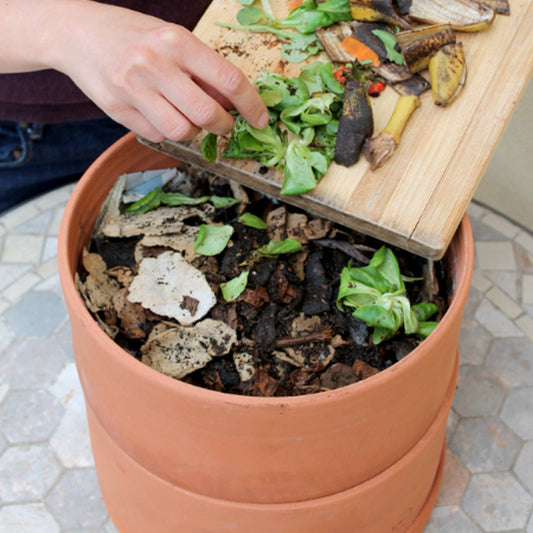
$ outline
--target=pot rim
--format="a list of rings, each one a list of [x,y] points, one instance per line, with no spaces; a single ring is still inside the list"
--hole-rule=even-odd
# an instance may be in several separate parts
[[[138,144],[134,133],[130,132],[110,146],[88,169],[79,180],[66,205],[62,218],[58,236],[58,267],[63,293],[70,313],[76,313],[82,317],[85,327],[90,328],[110,357],[121,358],[121,362],[129,372],[152,382],[155,386],[184,394],[193,400],[201,398],[203,402],[217,404],[221,401],[229,405],[244,407],[284,407],[288,408],[317,403],[335,402],[355,394],[365,394],[366,390],[407,372],[413,364],[443,338],[452,314],[462,312],[463,303],[468,295],[474,263],[474,245],[470,222],[466,213],[452,240],[452,244],[457,240],[457,249],[464,258],[460,271],[455,272],[460,281],[455,280],[453,297],[448,309],[434,331],[417,347],[400,361],[374,375],[356,383],[333,390],[298,396],[257,397],[240,395],[210,390],[184,382],[161,373],[138,360],[121,347],[103,331],[94,319],[85,305],[74,283],[75,268],[70,267],[68,244],[80,225],[77,221],[79,212],[84,212],[83,200],[91,191],[93,176],[104,170],[108,161],[118,152],[126,148],[133,143]],[[141,145],[142,149],[151,150],[158,154],[155,150]],[[113,183],[117,176],[113,176]],[[92,219],[91,230],[94,224]]]

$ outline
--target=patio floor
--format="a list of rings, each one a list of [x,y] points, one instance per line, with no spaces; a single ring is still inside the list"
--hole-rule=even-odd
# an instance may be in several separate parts
[[[74,365],[68,318],[62,297],[56,262],[57,235],[62,212],[73,187],[69,186],[43,196],[0,217],[0,533],[112,533],[116,531],[108,516],[99,491],[90,448],[83,397]],[[517,532],[533,533],[533,235],[485,207],[472,203],[469,210],[476,246],[475,270],[460,337],[461,362],[458,385],[447,429],[448,447],[443,480],[437,505],[424,533]]]

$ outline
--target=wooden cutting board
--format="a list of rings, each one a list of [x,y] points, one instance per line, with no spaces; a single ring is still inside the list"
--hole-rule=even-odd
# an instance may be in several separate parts
[[[371,171],[363,155],[354,166],[347,168],[333,164],[312,192],[299,196],[282,196],[284,201],[430,259],[441,259],[461,220],[508,120],[529,79],[533,66],[533,0],[510,0],[511,17],[497,15],[490,30],[474,34],[458,33],[458,39],[464,42],[468,73],[466,84],[458,99],[445,109],[433,105],[431,90],[421,96],[422,104],[415,112],[408,123],[399,146],[390,160],[381,168]],[[217,21],[236,23],[235,15],[241,7],[237,0],[213,0],[194,32],[198,37],[238,66],[253,80],[263,68],[289,77],[298,76],[301,65],[287,64],[281,60],[278,40],[271,35],[231,30],[215,25]],[[200,137],[189,143],[164,142],[150,146],[188,162],[208,168],[262,192],[278,197],[283,177],[274,171],[260,172],[260,164],[249,161],[218,159],[216,163],[207,163],[200,154]],[[372,99],[376,134],[387,123],[398,95],[389,87],[378,99]],[[275,14],[280,17],[287,13],[287,0],[270,0]],[[324,55],[313,59],[328,60]]]

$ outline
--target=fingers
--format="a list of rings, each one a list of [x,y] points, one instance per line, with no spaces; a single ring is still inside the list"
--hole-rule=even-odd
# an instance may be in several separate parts
[[[130,108],[126,109],[122,112],[117,112],[110,115],[114,120],[122,124],[139,135],[152,142],[158,143],[166,139],[177,141],[191,139],[195,137],[201,130],[192,124],[168,103],[161,98],[159,104],[156,104],[156,99],[152,99],[152,103],[148,109],[138,109]],[[160,119],[164,116],[164,120]]]
[[[178,71],[169,83],[168,79],[162,81],[161,90],[167,100],[185,117],[193,124],[200,128],[205,129],[217,135],[223,135],[231,130],[233,123],[233,118],[218,101],[208,94],[185,73]]]
[[[246,77],[242,71],[207,46],[200,42],[195,36],[191,34],[192,42],[194,46],[194,54],[187,52],[187,46],[180,55],[180,60],[182,68],[196,79],[202,80],[202,84],[210,86],[230,102],[253,127],[262,128],[268,123],[268,112],[256,89]]]
[[[198,134],[204,125],[192,120],[183,113],[182,109],[174,103],[170,103],[165,97],[158,93],[148,94],[141,93],[135,105],[137,109],[150,124],[165,138],[173,141],[177,141],[191,139]],[[233,125],[230,121],[229,127],[224,132],[229,131]],[[227,113],[221,109],[224,114],[228,114]]]
[[[268,113],[256,89],[239,69],[200,41],[192,34],[180,26],[164,24],[146,32],[143,39],[135,39],[133,44],[123,37],[119,42],[118,52],[101,57],[103,67],[99,67],[95,77],[86,66],[71,73],[78,84],[108,115],[145,138],[157,143],[165,139],[177,141],[193,138],[202,128],[217,135],[224,135],[230,131],[233,125],[233,116],[226,110],[236,108],[254,127],[263,128],[268,122]]]

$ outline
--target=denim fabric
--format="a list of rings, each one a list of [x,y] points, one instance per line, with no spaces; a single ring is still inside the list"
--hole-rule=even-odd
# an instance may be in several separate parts
[[[35,196],[77,180],[94,160],[109,146],[129,131],[109,118],[44,125],[20,123],[0,120],[0,213]]]
[[[20,152],[20,155],[16,154],[17,150],[27,149],[27,144],[24,139],[24,134],[18,123],[8,123],[2,121],[0,124],[0,168],[8,167],[16,164],[16,160],[25,160],[28,154]]]

